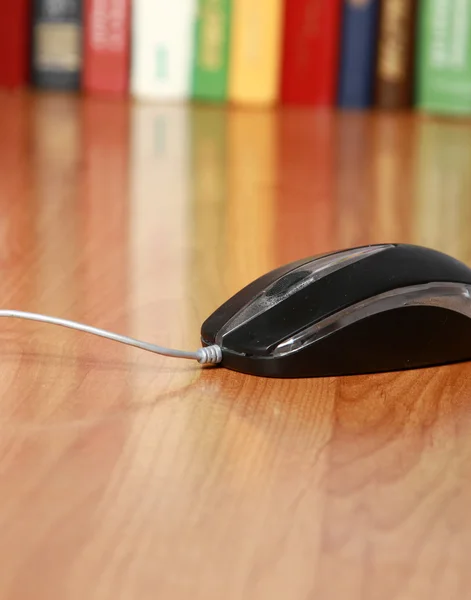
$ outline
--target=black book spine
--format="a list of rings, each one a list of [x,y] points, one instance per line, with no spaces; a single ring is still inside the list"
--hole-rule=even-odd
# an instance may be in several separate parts
[[[82,0],[33,0],[31,77],[33,85],[41,88],[61,90],[79,90],[81,81],[82,59],[82,39],[83,13]]]

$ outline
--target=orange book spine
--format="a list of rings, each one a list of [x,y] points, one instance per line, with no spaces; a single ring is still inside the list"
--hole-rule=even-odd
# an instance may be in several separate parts
[[[278,100],[280,71],[282,23],[283,19],[283,5],[281,0],[236,0],[233,5],[230,56],[229,100],[236,103],[245,104],[273,104]]]

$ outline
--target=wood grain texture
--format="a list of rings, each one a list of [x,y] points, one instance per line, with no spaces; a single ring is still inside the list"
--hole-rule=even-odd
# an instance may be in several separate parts
[[[266,600],[443,600],[461,600],[469,596],[471,533],[471,365],[371,376],[290,381],[266,380],[163,358],[81,334],[44,325],[4,320],[0,330],[0,599],[5,600]],[[55,95],[1,94],[0,99],[0,225],[1,305],[69,317],[174,346],[197,347],[201,321],[232,293],[266,270],[301,256],[369,242],[404,241],[431,245],[471,264],[471,125],[406,115],[252,111],[226,112],[219,108],[131,105]]]

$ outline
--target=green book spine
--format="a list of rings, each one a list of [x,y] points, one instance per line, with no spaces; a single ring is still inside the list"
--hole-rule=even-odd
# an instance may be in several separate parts
[[[227,97],[227,90],[229,55],[230,22],[231,18],[231,0],[198,0],[198,9],[195,27],[195,39],[193,73],[192,90],[193,97],[198,100],[225,101]]]
[[[417,61],[417,102],[418,108],[426,111],[454,115],[471,114],[471,0],[422,0],[420,9],[418,54]]]

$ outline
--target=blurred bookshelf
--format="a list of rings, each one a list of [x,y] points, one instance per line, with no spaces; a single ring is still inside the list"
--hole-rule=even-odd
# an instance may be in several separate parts
[[[471,115],[471,0],[256,0],[177,0],[23,0],[0,0],[0,89],[12,90],[21,88],[79,93],[113,99],[123,98],[156,103],[183,102],[224,106],[280,107],[284,106],[357,110],[405,110],[453,116]]]

